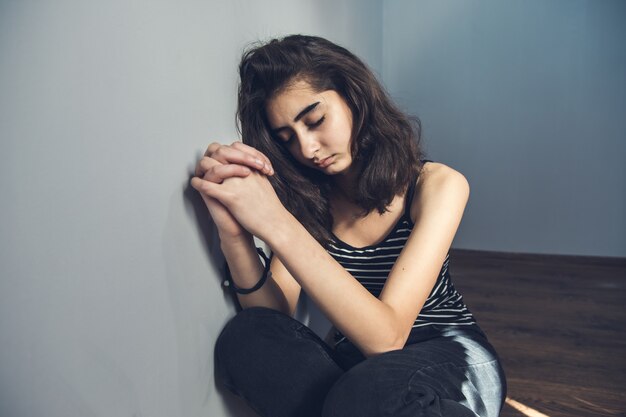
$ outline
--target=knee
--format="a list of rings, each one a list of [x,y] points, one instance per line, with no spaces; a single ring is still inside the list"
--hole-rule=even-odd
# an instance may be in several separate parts
[[[231,347],[236,347],[243,338],[247,337],[254,328],[254,323],[256,319],[256,308],[251,308],[249,309],[245,309],[239,312],[226,323],[216,341],[215,348],[216,354],[224,353],[231,351]]]
[[[256,338],[256,335],[264,332],[263,327],[271,324],[272,318],[283,314],[279,312],[265,307],[252,307],[239,312],[227,322],[217,339],[215,345],[215,349],[216,359],[221,361],[238,354],[239,350],[249,348]]]
[[[228,321],[217,338],[214,349],[214,361],[216,374],[227,384],[238,374],[242,372],[253,372],[254,365],[262,354],[267,348],[266,344],[277,335],[276,328],[281,326],[281,322],[286,321],[289,317],[278,311],[263,307],[252,307],[241,311]]]
[[[342,417],[361,416],[378,415],[378,408],[377,400],[381,394],[377,392],[379,377],[374,367],[369,366],[369,360],[355,366],[342,375],[333,386],[326,397],[323,408],[322,417]]]
[[[429,384],[424,382],[409,384],[410,372],[392,360],[392,356],[380,356],[370,358],[347,371],[332,387],[325,400],[322,413],[323,417],[358,417],[389,415],[399,416],[428,415],[442,415],[460,417],[472,416],[477,417],[471,411],[454,401],[441,399],[437,391]]]

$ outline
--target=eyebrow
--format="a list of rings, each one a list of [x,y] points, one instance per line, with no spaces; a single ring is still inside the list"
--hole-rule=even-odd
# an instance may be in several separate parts
[[[315,109],[320,103],[319,101],[318,101],[307,106],[297,114],[293,121],[296,122],[298,121],[308,113]],[[286,129],[288,129],[288,126],[283,126],[272,130],[272,133],[276,134]]]

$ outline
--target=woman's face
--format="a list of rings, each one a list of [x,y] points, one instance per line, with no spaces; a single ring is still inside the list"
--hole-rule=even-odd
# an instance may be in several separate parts
[[[306,81],[297,81],[269,100],[266,107],[266,112],[272,134],[275,138],[286,146],[290,153],[302,164],[319,170],[329,175],[343,173],[353,164],[350,149],[352,130],[352,114],[349,107],[343,98],[333,90],[318,92],[314,91]]]

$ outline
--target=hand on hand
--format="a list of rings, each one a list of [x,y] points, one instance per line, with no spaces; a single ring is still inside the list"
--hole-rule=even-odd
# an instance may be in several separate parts
[[[213,143],[207,148],[203,158],[197,163],[195,174],[191,181],[192,187],[199,191],[215,223],[222,238],[238,238],[248,233],[221,202],[208,195],[205,190],[208,183],[220,184],[227,179],[237,177],[245,177],[254,171],[273,176],[274,171],[268,158],[262,153],[254,148],[239,142],[228,145]]]
[[[252,147],[237,141],[230,145],[225,145],[217,143],[210,144],[203,157],[199,162],[196,168],[196,176],[201,177],[209,181],[217,183],[221,183],[224,179],[236,176],[241,177],[247,176],[252,170],[256,170],[266,175],[273,175],[273,169],[269,160],[264,154]]]
[[[226,179],[220,184],[204,180],[200,186],[201,192],[220,203],[235,220],[242,227],[250,233],[267,242],[266,238],[283,224],[289,213],[278,197],[267,176],[257,172],[253,172],[244,177],[233,177]]]

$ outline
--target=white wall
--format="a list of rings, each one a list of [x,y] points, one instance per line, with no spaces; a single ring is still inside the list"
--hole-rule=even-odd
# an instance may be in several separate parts
[[[211,141],[229,142],[235,139],[236,67],[243,45],[257,39],[291,32],[323,35],[357,52],[378,72],[381,68],[381,5],[379,1],[170,1],[0,0],[0,347],[0,415],[15,417],[212,416],[249,415],[227,395],[218,395],[213,381],[213,343],[226,319],[235,312],[220,288],[215,258],[217,250],[202,203],[187,182],[197,159]]]
[[[509,0],[440,1],[436,0],[384,0],[383,5],[383,80],[404,108],[422,119],[426,146],[431,158],[449,164],[465,174],[470,182],[471,197],[453,247],[495,251],[626,257],[626,33],[626,2],[618,0]]]

